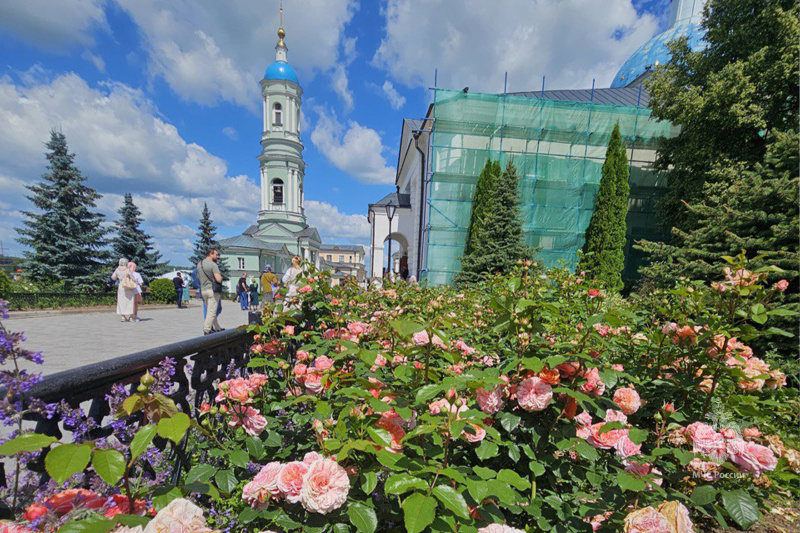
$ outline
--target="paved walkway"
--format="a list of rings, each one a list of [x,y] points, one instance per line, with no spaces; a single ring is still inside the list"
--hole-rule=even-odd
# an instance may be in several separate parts
[[[196,337],[202,335],[203,315],[201,303],[193,301],[188,309],[167,308],[149,309],[145,306],[140,311],[141,322],[121,323],[114,311],[71,313],[21,313],[17,316],[12,312],[10,318],[3,322],[10,331],[24,331],[27,341],[23,344],[27,349],[43,351],[44,365],[25,364],[25,368],[39,372],[45,375]],[[247,323],[247,312],[241,310],[238,303],[226,301],[219,319],[222,328],[230,329]]]

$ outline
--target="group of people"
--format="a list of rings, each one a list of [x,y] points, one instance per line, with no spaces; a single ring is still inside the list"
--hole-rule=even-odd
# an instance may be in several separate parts
[[[120,322],[136,322],[140,321],[138,314],[138,306],[142,299],[142,287],[144,283],[142,276],[136,270],[137,264],[124,258],[120,258],[118,265],[111,277],[111,280],[117,282],[117,313],[120,317]]]
[[[263,270],[260,278],[261,290],[261,294],[259,294],[259,287],[254,278],[252,278],[248,281],[246,274],[243,272],[236,285],[236,301],[239,301],[242,310],[248,310],[253,311],[258,310],[261,305],[265,305],[274,301],[274,294],[279,290],[279,282],[277,277],[272,271],[271,265],[266,265]]]

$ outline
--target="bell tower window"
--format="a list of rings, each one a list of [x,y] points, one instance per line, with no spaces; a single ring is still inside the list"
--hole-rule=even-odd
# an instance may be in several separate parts
[[[273,204],[284,204],[284,182],[280,179],[274,179],[272,182],[272,188]]]
[[[273,126],[282,126],[282,105],[279,103],[275,103],[273,106]]]

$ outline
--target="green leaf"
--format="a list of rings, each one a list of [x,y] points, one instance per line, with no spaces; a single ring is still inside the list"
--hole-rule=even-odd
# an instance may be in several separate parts
[[[119,452],[110,448],[109,450],[95,450],[92,460],[92,465],[96,473],[109,485],[114,486],[121,479],[124,474],[126,465],[125,457]]]
[[[249,461],[249,454],[245,451],[240,449],[232,452],[229,457],[232,464],[241,468],[245,468]]]
[[[469,511],[465,500],[463,496],[453,488],[447,485],[439,485],[433,488],[432,494],[442,503],[444,507],[463,519],[469,519]]]
[[[407,533],[420,533],[433,522],[435,516],[436,500],[431,497],[427,497],[420,493],[414,493],[405,499],[402,504],[402,508],[404,513],[404,521]]]
[[[131,442],[130,450],[131,449],[132,460],[135,459],[144,452],[152,441],[156,434],[157,428],[155,425],[149,425],[139,429]]]
[[[381,428],[371,426],[367,428],[367,432],[375,443],[388,448],[391,444],[391,436],[388,430]]]
[[[520,417],[508,412],[503,412],[500,416],[500,422],[502,427],[509,433],[513,432],[519,424],[522,418]]]
[[[429,488],[428,484],[423,480],[405,473],[392,475],[385,481],[384,490],[387,495],[390,494],[400,495],[413,489],[428,490]]]
[[[264,455],[264,447],[262,442],[260,438],[250,436],[245,441],[246,447],[250,456],[255,459],[261,459]]]
[[[750,310],[751,318],[753,321],[759,324],[764,324],[767,320],[767,313],[766,309],[763,304],[758,303],[751,306]]]
[[[182,492],[177,487],[161,487],[155,491],[152,500],[154,508],[159,511],[167,506],[170,502],[183,496]]]
[[[624,472],[620,472],[617,477],[619,487],[625,490],[633,492],[641,492],[645,490],[647,485],[645,481],[635,476]]]
[[[545,466],[541,463],[537,461],[533,460],[529,462],[529,468],[535,477],[541,476],[545,471]]]
[[[416,403],[425,403],[434,397],[442,390],[442,386],[437,384],[430,384],[424,386],[418,390],[415,399]]]
[[[63,444],[49,451],[45,458],[45,467],[48,474],[59,483],[64,483],[67,479],[73,475],[83,471],[88,466],[92,453],[92,447],[88,444]]]
[[[738,490],[722,492],[722,500],[724,508],[733,519],[741,528],[746,530],[752,525],[759,520],[760,514],[757,506],[748,493],[740,489]]]
[[[204,483],[210,481],[217,471],[217,468],[208,464],[198,464],[191,469],[186,476],[185,481],[186,484],[191,484],[196,482],[200,482]]]
[[[169,418],[163,418],[158,422],[157,429],[158,435],[162,437],[170,440],[177,444],[182,440],[191,424],[189,417],[183,413],[178,413]]]
[[[98,515],[94,515],[82,520],[68,522],[58,529],[56,533],[106,533],[116,528],[116,521],[104,518]]]
[[[361,533],[374,533],[377,527],[377,517],[375,511],[371,508],[359,502],[354,502],[348,505],[347,514],[351,524]]]
[[[0,445],[0,455],[5,456],[13,455],[19,453],[23,453],[34,452],[42,449],[57,441],[57,438],[37,433],[26,433],[8,441]]]
[[[400,335],[404,337],[409,337],[414,334],[425,329],[423,325],[418,324],[408,320],[404,320],[394,320],[390,321],[391,327]]]
[[[629,431],[629,436],[630,440],[637,444],[641,444],[645,442],[649,434],[649,431],[645,429],[635,428],[631,428]]]
[[[503,469],[498,472],[497,479],[503,481],[513,486],[519,490],[523,491],[530,487],[530,482],[526,480],[519,475],[515,472],[511,470],[507,469]]]
[[[270,431],[266,440],[263,441],[263,444],[268,447],[274,447],[278,448],[282,446],[283,440],[280,434],[276,432]]]
[[[218,471],[214,476],[215,483],[220,490],[227,493],[231,493],[235,489],[238,484],[238,481],[232,470],[228,469]]]
[[[484,460],[494,457],[498,454],[498,446],[495,444],[485,439],[475,451],[479,459]]]
[[[117,524],[133,527],[141,525],[142,526],[146,526],[150,522],[150,518],[144,516],[125,514],[120,514],[113,517]]]
[[[699,506],[704,506],[714,502],[716,498],[717,492],[716,488],[710,485],[704,485],[696,488],[692,493],[690,498],[692,502]]]
[[[377,485],[377,472],[366,472],[362,477],[362,481],[361,488],[365,494],[370,495],[375,489]]]
[[[485,482],[473,479],[467,479],[466,484],[468,490],[470,494],[475,501],[480,503],[487,495],[489,490],[488,486]]]

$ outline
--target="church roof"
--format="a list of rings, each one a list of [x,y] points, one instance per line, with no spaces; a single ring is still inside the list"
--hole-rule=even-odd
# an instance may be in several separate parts
[[[330,244],[323,244],[319,247],[321,251],[336,251],[338,250],[342,251],[359,252],[363,252],[364,250],[363,246],[359,245],[352,245]]]
[[[274,80],[286,80],[291,81],[299,85],[299,80],[295,71],[286,61],[275,61],[267,67],[264,77],[265,79]]]
[[[251,237],[247,235],[241,235],[233,237],[219,240],[219,245],[224,248],[245,248],[261,250],[280,251],[283,249],[283,245],[276,243],[269,243],[256,238]]]
[[[542,98],[550,100],[577,102],[591,102],[602,104],[648,107],[649,101],[649,94],[645,88],[638,86],[626,87],[598,88],[592,89],[559,90],[531,91],[508,93],[514,96],[522,96],[532,98]]]
[[[388,205],[390,201],[396,206],[402,208],[411,208],[410,194],[399,194],[394,192],[387,195],[383,198],[377,202],[369,204],[369,207],[382,207]]]

